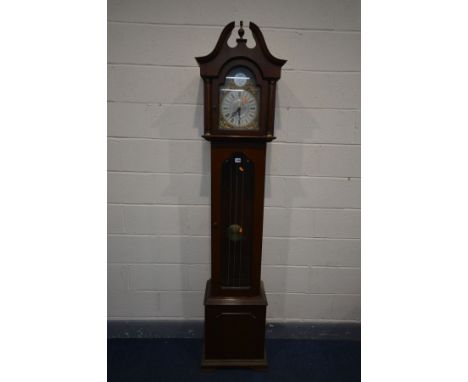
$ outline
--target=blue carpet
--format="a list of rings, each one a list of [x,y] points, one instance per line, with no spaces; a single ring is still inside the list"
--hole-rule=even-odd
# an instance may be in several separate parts
[[[268,368],[265,372],[242,369],[218,369],[212,372],[202,371],[200,367],[202,348],[202,339],[108,339],[108,381],[113,382],[127,381],[138,382],[213,381],[230,382],[259,381],[286,382],[290,381],[345,382],[360,381],[360,342],[354,341],[295,340],[287,339],[270,339],[266,341],[267,347]]]

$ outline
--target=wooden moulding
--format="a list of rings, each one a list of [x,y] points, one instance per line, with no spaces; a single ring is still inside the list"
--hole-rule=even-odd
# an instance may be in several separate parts
[[[202,369],[227,368],[233,368],[237,367],[242,368],[251,368],[255,370],[260,369],[266,369],[268,366],[266,352],[265,350],[263,358],[255,359],[207,359],[203,356],[202,363]]]
[[[263,281],[260,281],[260,294],[256,295],[248,296],[234,296],[230,297],[215,295],[212,294],[211,285],[211,280],[208,280],[206,286],[204,301],[204,306],[211,305],[255,305],[266,306],[268,305],[263,283]]]
[[[270,142],[275,139],[277,138],[271,135],[263,136],[256,136],[230,135],[230,139],[240,141],[245,141]],[[202,137],[209,141],[227,141],[226,136],[222,135],[214,135],[209,133],[205,133]]]

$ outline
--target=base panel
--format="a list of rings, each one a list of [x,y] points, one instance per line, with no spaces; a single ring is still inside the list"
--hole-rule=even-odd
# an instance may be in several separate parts
[[[219,368],[249,368],[262,370],[267,368],[268,364],[266,354],[265,350],[263,358],[253,359],[212,359],[202,358],[202,368],[208,369]]]
[[[266,310],[267,302],[265,293],[262,284],[260,294],[255,296],[240,296],[232,297],[214,295],[211,293],[210,282],[208,282],[204,301],[205,309],[204,346],[202,368],[229,367],[265,368],[267,364],[265,349]]]

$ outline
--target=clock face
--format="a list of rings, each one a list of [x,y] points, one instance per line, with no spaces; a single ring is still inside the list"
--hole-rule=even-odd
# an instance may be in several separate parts
[[[256,83],[255,78],[251,71],[244,67],[238,67],[231,70],[226,77],[225,81],[220,90],[220,105],[219,128],[225,130],[231,129],[234,130],[258,130],[259,98],[260,98],[259,89]]]
[[[252,122],[257,118],[258,108],[257,101],[253,94],[246,90],[239,89],[228,92],[225,95],[222,100],[221,107],[221,113],[224,121],[233,128],[253,128]]]

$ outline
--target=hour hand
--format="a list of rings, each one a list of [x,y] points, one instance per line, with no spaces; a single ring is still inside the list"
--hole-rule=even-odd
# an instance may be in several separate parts
[[[231,113],[230,117],[234,117],[236,115],[234,114],[240,113],[241,108],[239,106],[235,111]]]

